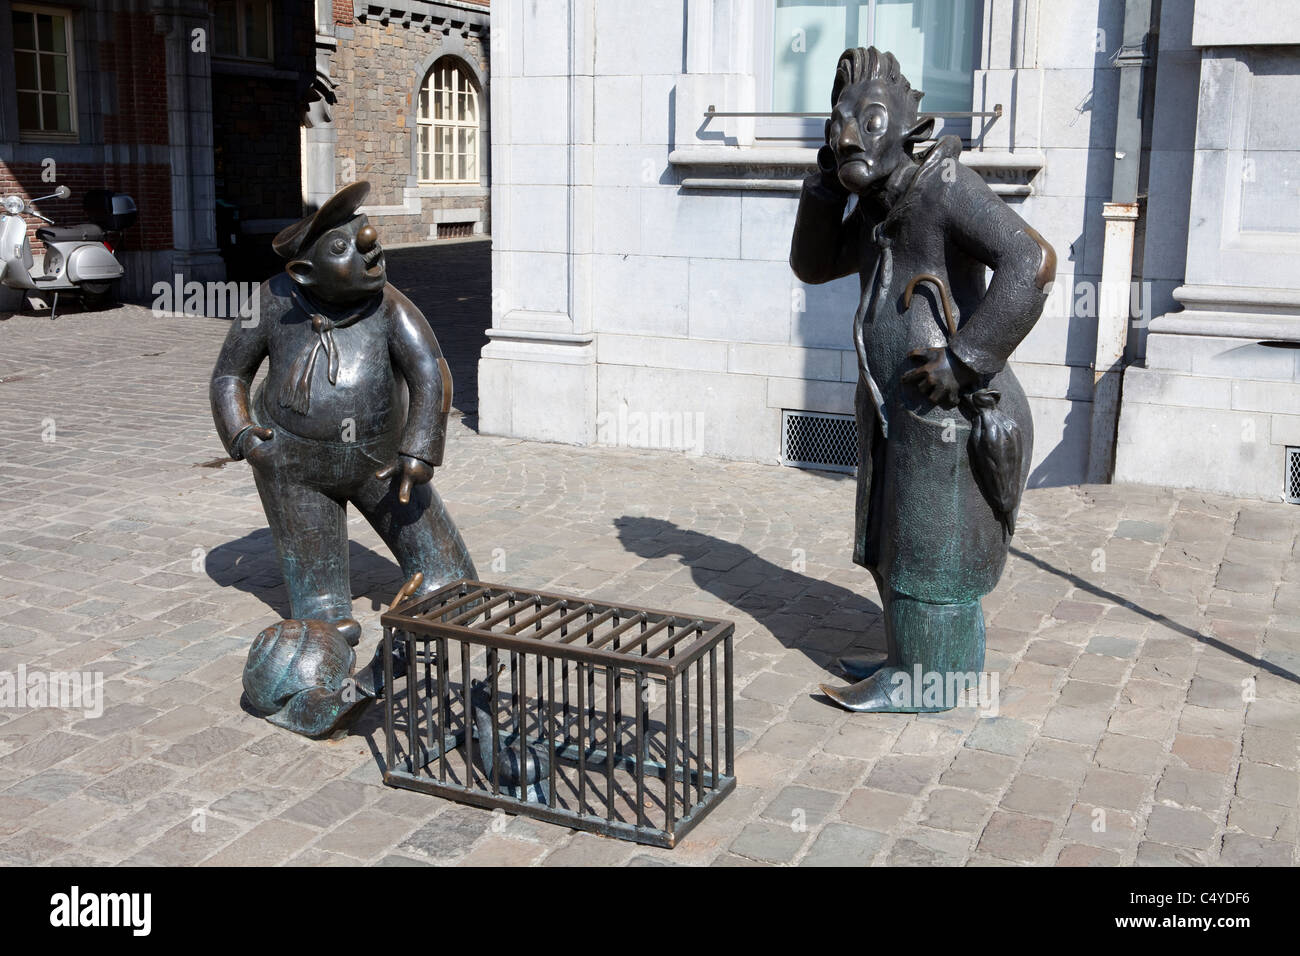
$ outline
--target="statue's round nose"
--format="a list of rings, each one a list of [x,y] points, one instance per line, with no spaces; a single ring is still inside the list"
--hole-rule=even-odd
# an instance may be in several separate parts
[[[356,246],[363,253],[369,252],[378,242],[378,234],[376,229],[371,225],[367,224],[360,229],[357,235]]]
[[[838,149],[842,153],[850,153],[864,150],[860,131],[857,124],[853,122],[845,122],[837,142]]]

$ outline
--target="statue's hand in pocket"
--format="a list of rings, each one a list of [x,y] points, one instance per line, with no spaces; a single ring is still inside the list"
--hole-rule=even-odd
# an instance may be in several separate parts
[[[404,505],[409,503],[411,491],[414,485],[427,483],[432,479],[435,468],[422,460],[402,453],[396,461],[377,472],[375,477],[381,481],[388,480],[400,473],[401,479],[398,496],[399,502]]]
[[[260,469],[266,466],[270,453],[266,447],[269,442],[275,437],[272,429],[256,426],[249,427],[240,439],[240,445],[244,459],[252,466]]]
[[[917,367],[905,372],[901,377],[901,382],[906,385],[912,385],[933,404],[950,409],[957,406],[961,387],[957,370],[949,359],[947,349],[943,347],[913,349],[908,354],[909,359],[917,363]]]

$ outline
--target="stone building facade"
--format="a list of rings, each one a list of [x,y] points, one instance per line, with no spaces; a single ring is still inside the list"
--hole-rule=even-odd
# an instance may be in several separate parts
[[[571,0],[565,14],[518,1],[498,5],[493,73],[496,313],[480,369],[480,426],[492,432],[573,442],[642,442],[643,437],[617,424],[659,418],[693,439],[665,443],[723,457],[776,462],[789,459],[788,414],[851,416],[857,370],[849,332],[858,294],[856,275],[822,286],[803,286],[786,262],[801,178],[814,167],[821,121],[792,124],[772,115],[791,101],[779,85],[780,43],[807,43],[813,32],[785,37],[784,0],[650,0],[633,6],[601,0]],[[1122,33],[1122,5],[1108,0],[987,0],[966,3],[967,66],[964,111],[1002,115],[944,119],[972,145],[964,157],[1059,250],[1058,294],[1014,359],[1033,406],[1037,437],[1032,481],[1036,484],[1081,481],[1087,474],[1096,321],[1074,311],[1074,286],[1099,280],[1116,90],[1106,60]],[[812,90],[798,102],[804,111],[827,113],[836,57],[847,45],[842,31],[826,39],[822,66],[797,79]],[[808,4],[810,17],[836,4]]]
[[[318,66],[326,68],[338,90],[338,104],[333,110],[334,147],[329,158],[336,184],[363,178],[373,185],[365,210],[388,244],[421,242],[441,238],[490,233],[489,196],[489,14],[487,1],[431,3],[408,0],[389,4],[333,4],[332,49],[322,34]],[[438,177],[434,169],[421,170],[419,131],[421,94],[436,66],[453,63],[475,93],[476,140],[472,174]],[[329,173],[317,169],[322,183]],[[463,180],[458,182],[437,182],[438,178]]]
[[[484,2],[405,0],[385,5],[328,0],[58,0],[49,2],[0,1],[0,76],[35,76],[29,34],[38,23],[44,42],[65,48],[51,52],[60,65],[48,91],[33,93],[0,83],[0,194],[47,195],[57,183],[70,186],[71,198],[42,204],[41,211],[62,225],[82,221],[81,200],[87,189],[105,187],[132,195],[140,216],[118,247],[127,273],[118,290],[123,297],[148,301],[157,282],[263,278],[280,265],[270,249],[271,237],[351,180],[368,177],[375,185],[368,211],[389,243],[414,242],[488,231],[488,3]],[[473,93],[475,155],[448,184],[420,176],[419,126],[434,132],[438,122],[417,116],[421,90],[436,64],[453,64],[462,90],[454,105],[467,110]],[[33,95],[72,113],[53,119],[55,129],[33,128]],[[18,308],[22,297],[0,289],[0,308]],[[465,118],[452,117],[460,137],[470,136]],[[43,256],[41,243],[33,240],[33,256]],[[58,91],[66,75],[72,89]]]
[[[1192,441],[1155,471],[1150,463],[1175,436],[1158,431],[1200,400],[1193,381],[1151,377],[1141,365],[1170,362],[1185,375],[1200,359],[1163,357],[1179,306],[1212,311],[1200,279],[1230,267],[1205,231],[1230,218],[1208,208],[1223,196],[1221,141],[1252,85],[1282,116],[1233,133],[1255,150],[1268,148],[1273,182],[1286,182],[1296,136],[1288,119],[1298,68],[1289,47],[1229,49],[1202,44],[1246,42],[1206,30],[1210,22],[1276,23],[1271,43],[1293,43],[1293,30],[1267,2],[1219,6],[1203,0],[818,0],[644,0],[559,0],[547,5],[501,0],[493,61],[494,157],[494,317],[480,365],[480,426],[489,432],[548,440],[653,445],[757,461],[790,461],[790,421],[850,415],[857,374],[850,333],[858,278],[805,288],[789,271],[787,257],[800,180],[814,166],[822,119],[781,113],[827,113],[836,56],[846,46],[876,42],[897,51],[916,86],[929,91],[921,108],[945,112],[943,129],[965,139],[967,162],[1058,250],[1057,282],[1043,317],[1012,358],[1033,407],[1036,437],[1031,485],[1109,480],[1117,458],[1119,476],[1261,495],[1279,483],[1275,448],[1256,478],[1208,476],[1218,464]],[[1291,293],[1273,292],[1247,309],[1245,291],[1236,294],[1237,312],[1270,313],[1268,324],[1240,327],[1295,342],[1279,313],[1295,309]],[[1273,365],[1290,380],[1294,352],[1264,347],[1233,367],[1254,375]],[[1216,401],[1260,401],[1264,391],[1221,380],[1204,394]],[[1232,287],[1286,286],[1242,256]],[[1183,325],[1183,349],[1210,349],[1204,325]],[[1255,434],[1290,435],[1290,423],[1260,417]],[[1257,188],[1250,207],[1256,217],[1276,209]],[[1285,249],[1289,233],[1274,223],[1275,237],[1251,241]]]
[[[1300,500],[1300,233],[1300,22],[1288,5],[1251,0],[1225,5],[1198,0],[1194,3],[1164,5],[1179,27],[1162,33],[1155,131],[1159,148],[1148,208],[1164,227],[1160,244],[1148,240],[1147,251],[1171,286],[1147,329],[1145,360],[1125,370],[1115,478],[1272,499]]]
[[[302,216],[303,198],[300,152],[300,127],[309,103],[322,95],[313,85],[314,41],[312,0],[281,0],[267,3],[266,50],[228,49],[218,45],[210,59],[213,190],[216,200],[216,232],[228,279],[259,281],[279,267],[270,245],[275,232]],[[211,3],[214,44],[222,9],[218,3]]]
[[[210,27],[208,3],[198,0],[61,0],[58,4],[16,3],[0,2],[0,75],[15,78],[0,85],[0,194],[17,193],[29,198],[47,195],[60,183],[72,190],[69,200],[42,203],[41,212],[63,225],[83,220],[81,201],[86,190],[103,187],[132,195],[140,216],[119,247],[126,274],[123,292],[143,295],[155,279],[179,272],[201,278],[220,277],[223,268],[213,228],[212,127],[209,56],[192,53],[194,30]],[[67,86],[70,113],[50,122],[34,118],[18,89],[20,45],[26,49],[35,17],[42,16],[40,50],[50,48],[61,67],[53,84]],[[17,308],[22,297],[0,289],[0,308]],[[43,256],[42,244],[33,237],[39,223],[28,219],[35,257]],[[20,71],[24,83],[30,82],[31,66]]]

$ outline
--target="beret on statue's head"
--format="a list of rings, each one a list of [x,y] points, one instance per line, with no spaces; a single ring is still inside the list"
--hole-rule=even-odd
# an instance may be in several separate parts
[[[273,240],[273,250],[284,259],[296,258],[308,250],[323,233],[347,222],[353,218],[370,190],[370,184],[365,180],[350,184],[337,192],[314,213],[280,231]]]

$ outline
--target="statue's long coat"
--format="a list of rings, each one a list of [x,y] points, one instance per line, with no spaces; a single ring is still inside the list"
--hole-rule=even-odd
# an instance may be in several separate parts
[[[977,486],[969,458],[970,416],[963,411],[934,405],[899,377],[919,364],[907,357],[910,350],[944,345],[1002,395],[999,408],[1017,422],[1025,439],[1021,485],[1027,480],[1032,447],[1032,419],[1023,389],[1005,362],[1039,317],[1054,268],[1053,256],[1026,224],[971,170],[959,162],[960,140],[944,136],[922,159],[909,187],[888,212],[864,200],[846,217],[846,197],[826,187],[818,173],[804,180],[792,243],[791,268],[806,282],[821,283],[859,272],[864,346],[870,378],[880,390],[879,404],[861,370],[856,398],[859,452],[854,561],[872,571],[882,589],[936,604],[965,603],[991,591],[1002,573],[1008,546],[1000,520]],[[903,304],[905,286],[920,272],[941,276],[951,291],[958,331],[949,343],[939,295],[931,284],[919,284],[907,310]],[[985,267],[994,269],[986,289]]]

